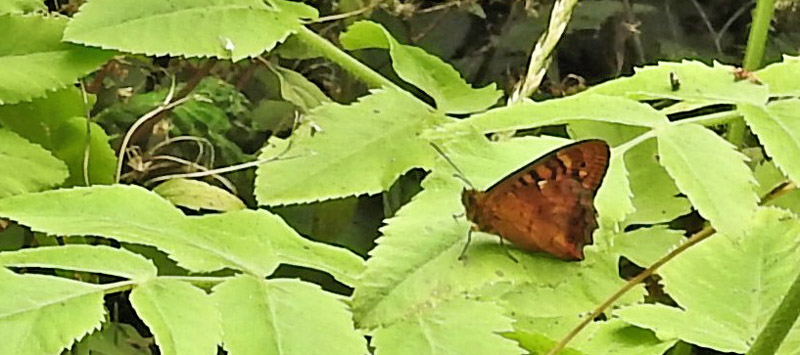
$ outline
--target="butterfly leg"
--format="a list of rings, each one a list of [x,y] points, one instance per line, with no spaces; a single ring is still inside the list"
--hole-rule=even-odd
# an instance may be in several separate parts
[[[513,260],[516,264],[517,263],[519,262],[517,258],[512,255],[509,250],[507,245],[504,242],[503,238],[501,237],[499,237],[499,242],[501,247],[509,258]]]
[[[458,258],[458,260],[464,260],[466,256],[466,254],[468,247],[471,242],[472,233],[472,229],[471,227],[468,231],[467,237],[467,241],[464,246]]]

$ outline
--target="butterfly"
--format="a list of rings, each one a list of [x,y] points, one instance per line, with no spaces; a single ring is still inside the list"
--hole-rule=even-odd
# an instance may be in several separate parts
[[[610,153],[608,143],[594,139],[577,142],[551,152],[510,174],[486,190],[464,189],[462,193],[462,202],[465,208],[467,217],[473,224],[473,229],[496,235],[527,251],[542,251],[564,260],[583,260],[583,246],[592,243],[592,234],[597,227],[596,215],[593,200],[608,168]],[[464,252],[470,243],[468,239]]]

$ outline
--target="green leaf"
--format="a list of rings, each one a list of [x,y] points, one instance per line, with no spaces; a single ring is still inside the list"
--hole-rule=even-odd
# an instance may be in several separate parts
[[[754,180],[752,173],[744,162],[745,157],[730,144],[711,131],[696,124],[672,125],[658,132],[658,149],[661,163],[673,178],[680,190],[686,194],[688,198],[703,217],[709,220],[714,228],[732,237],[741,236],[746,225],[752,218],[758,202],[758,197],[753,190]]]
[[[661,340],[651,331],[629,325],[617,319],[606,321],[600,321],[592,322],[573,339],[565,350],[558,353],[565,355],[577,355],[581,354],[592,355],[661,355],[675,343],[675,339]],[[559,339],[570,330],[574,321],[580,319],[570,320],[562,318],[552,319],[526,319],[518,320],[515,324],[515,333],[510,336],[518,341],[533,354],[544,354],[552,348],[556,343],[553,339]],[[569,328],[565,327],[565,322]]]
[[[666,292],[676,301],[680,308],[669,307],[664,305],[639,305],[618,310],[616,314],[628,323],[655,330],[660,338],[679,338],[687,342],[725,352],[744,353],[764,326],[795,278],[800,257],[798,242],[800,223],[788,213],[772,208],[759,209],[745,238],[735,239],[722,236],[713,236],[683,253],[664,266],[659,272]],[[796,344],[800,337],[800,322],[786,340]],[[796,347],[784,346],[778,354],[795,354]]]
[[[36,275],[18,275],[4,268],[0,268],[0,332],[4,338],[0,345],[0,353],[5,354],[34,355],[59,353],[72,344],[76,340],[99,327],[104,318],[105,311],[103,307],[103,287],[55,277]]]
[[[102,329],[91,334],[84,338],[74,346],[71,354],[76,355],[92,355],[103,354],[126,355],[151,355],[149,347],[152,343],[152,339],[142,337],[132,325],[121,323],[109,322],[104,325]]]
[[[766,86],[753,84],[747,80],[736,80],[734,73],[735,68],[717,63],[712,67],[696,61],[684,61],[680,63],[662,62],[655,66],[648,66],[636,69],[634,76],[614,80],[589,88],[585,93],[622,96],[638,100],[655,99],[659,98],[699,102],[705,102],[709,104],[734,103],[747,103],[758,105],[766,103],[768,96],[768,90]],[[681,82],[679,90],[673,90],[670,81],[670,73],[674,73]]]
[[[646,267],[652,265],[655,261],[664,256],[671,250],[678,246],[685,238],[682,231],[669,229],[665,226],[654,226],[647,228],[641,228],[633,231],[620,234],[614,237],[614,242],[612,250],[623,255],[639,266]]]
[[[239,275],[214,287],[212,297],[222,317],[224,348],[233,354],[310,354],[323,351],[327,354],[368,354],[364,338],[354,331],[351,316],[342,300],[333,295],[321,290],[317,286],[297,280],[265,280],[246,275]]]
[[[631,199],[633,195],[628,178],[628,172],[625,165],[625,161],[624,152],[617,153],[612,149],[612,156],[609,163],[608,169],[602,183],[595,196],[594,203],[596,209],[602,226],[613,225],[624,220],[627,215],[636,210]]]
[[[685,198],[676,196],[680,193],[674,182],[657,160],[657,145],[655,139],[648,139],[633,147],[629,147],[624,153],[625,168],[629,187],[623,189],[621,177],[612,175],[614,166],[610,166],[603,183],[595,199],[595,204],[598,210],[601,225],[609,227],[609,222],[616,222],[623,211],[631,211],[623,197],[624,190],[629,188],[633,197],[632,201],[634,210],[627,214],[623,225],[661,223],[670,221],[679,216],[689,213],[691,206]],[[568,127],[571,136],[577,139],[603,139],[615,147],[625,143],[646,132],[647,128],[601,122],[584,121],[571,123]],[[604,193],[605,185],[613,186],[615,183],[622,192]],[[612,155],[622,154],[616,149],[612,149]],[[617,212],[608,215],[608,210]]]
[[[387,190],[400,175],[414,167],[429,168],[436,154],[426,141],[419,136],[423,130],[445,120],[442,116],[435,115],[422,103],[404,93],[391,90],[380,90],[363,98],[357,103],[347,106],[331,103],[319,107],[303,119],[320,132],[312,135],[296,135],[292,138],[292,149],[284,154],[292,159],[281,159],[264,164],[257,169],[256,196],[260,204],[273,205],[312,202],[367,193],[372,194]],[[270,155],[269,150],[261,158]]]
[[[64,34],[64,40],[85,45],[109,48],[131,53],[160,56],[166,55],[192,57],[214,57],[236,61],[244,58],[256,56],[270,49],[301,27],[297,12],[268,7],[262,0],[94,0],[83,5],[68,26]]]
[[[784,55],[784,61],[770,65],[754,73],[758,79],[769,87],[769,92],[771,96],[796,96],[800,95],[800,83],[797,79],[797,74],[800,69],[800,57],[793,57]]]
[[[145,279],[156,276],[157,270],[151,261],[137,254],[132,253],[124,249],[119,249],[101,245],[97,246],[74,244],[61,246],[30,248],[9,252],[0,253],[0,265],[6,266],[51,268],[67,270],[72,270],[112,275],[130,279]]]
[[[66,163],[69,170],[69,178],[65,181],[66,186],[84,185],[83,168],[87,140],[86,135],[87,126],[86,118],[82,117],[86,112],[80,90],[72,87],[49,94],[46,98],[37,99],[30,102],[0,106],[0,124],[27,139],[51,151],[53,155]],[[100,126],[94,123],[90,123],[89,171],[90,183],[99,184],[113,183],[116,164],[116,157],[108,142],[108,137]]]
[[[279,80],[280,86],[281,97],[286,100],[294,104],[304,112],[307,112],[316,107],[331,101],[316,85],[299,73],[295,71],[277,66],[271,68]]]
[[[0,3],[0,15],[11,13],[23,13],[32,12],[38,10],[45,10],[46,8],[43,2],[38,0],[5,0]]]
[[[113,56],[113,52],[89,48],[61,42],[62,33],[67,25],[68,19],[63,17],[50,17],[11,15],[0,15],[0,33],[25,35],[8,36],[0,44],[0,104],[11,104],[43,97],[49,92],[72,85],[77,79],[95,70]]]
[[[625,225],[638,224],[651,224],[668,222],[682,215],[688,214],[691,210],[691,203],[684,197],[679,196],[680,192],[673,179],[659,162],[658,155],[658,144],[656,140],[650,139],[630,149],[625,155],[626,166],[628,167],[628,175],[633,196],[634,212],[627,216]]]
[[[512,341],[502,337],[497,333],[512,330],[512,320],[504,316],[501,308],[491,303],[462,299],[456,299],[440,305],[427,312],[423,311],[386,327],[380,328],[374,331],[372,344],[380,354],[396,355],[405,354],[520,354],[524,352]]]
[[[14,133],[6,129],[0,128],[0,166],[5,167],[0,174],[0,198],[28,192],[40,191],[59,184],[67,178],[67,168],[63,162],[55,158],[39,146],[31,143]]]
[[[497,108],[481,114],[474,115],[468,119],[447,126],[449,130],[458,130],[469,126],[482,133],[486,133],[533,128],[545,126],[564,124],[571,121],[584,120],[626,124],[636,126],[657,127],[667,123],[667,117],[650,106],[627,99],[609,96],[582,94],[540,102],[526,101],[514,105]]]
[[[347,250],[320,243],[312,242],[301,237],[278,217],[264,210],[242,210],[219,214],[188,217],[156,194],[139,187],[116,185],[56,190],[42,193],[21,195],[0,200],[0,216],[14,220],[35,230],[51,234],[68,236],[95,235],[127,242],[154,246],[166,252],[183,267],[195,272],[210,272],[228,267],[261,276],[270,275],[281,262],[318,269],[328,272],[344,283],[351,284],[362,269],[362,259]]]
[[[130,295],[130,301],[139,316],[153,334],[161,354],[169,355],[176,354],[217,354],[217,346],[221,341],[221,330],[219,316],[211,299],[204,291],[185,282],[161,278],[157,278],[138,285],[133,290]]]
[[[764,108],[748,105],[741,105],[737,108],[742,114],[751,129],[757,136],[767,152],[781,170],[795,182],[800,181],[800,163],[796,161],[800,153],[800,99],[790,99],[773,102]]]
[[[202,209],[216,211],[227,211],[238,210],[246,208],[244,204],[239,198],[227,191],[220,188],[201,181],[184,179],[173,179],[165,182],[154,188],[153,191],[176,205],[198,211]]]
[[[468,113],[482,111],[495,104],[502,94],[494,84],[478,89],[473,88],[463,80],[458,72],[449,64],[417,47],[399,44],[385,28],[379,24],[368,21],[359,21],[348,27],[347,31],[340,36],[340,41],[345,49],[352,50],[368,48],[378,48],[389,49],[394,69],[400,78],[414,85],[429,95],[435,100],[438,111],[449,113]]]

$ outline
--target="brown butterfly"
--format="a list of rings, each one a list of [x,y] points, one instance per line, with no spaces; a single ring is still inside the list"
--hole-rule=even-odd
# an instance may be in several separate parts
[[[593,199],[608,167],[610,152],[608,144],[601,140],[585,140],[561,148],[547,154],[533,162],[510,174],[485,191],[466,189],[462,192],[462,202],[466,209],[467,218],[473,223],[473,228],[484,232],[498,235],[522,249],[530,251],[543,251],[565,260],[583,260],[583,245],[592,244],[592,233],[597,228],[597,224]]]

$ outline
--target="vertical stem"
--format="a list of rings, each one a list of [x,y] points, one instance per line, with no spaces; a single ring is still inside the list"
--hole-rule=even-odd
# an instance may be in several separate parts
[[[774,14],[774,8],[775,0],[758,0],[753,15],[743,66],[744,70],[753,71],[758,69],[762,66],[762,61],[766,45],[769,26]],[[745,123],[741,120],[737,120],[728,125],[727,138],[732,144],[739,146],[743,143],[746,132]]]
[[[773,17],[775,0],[758,0],[753,15],[743,66],[745,70],[752,71],[760,69],[766,45],[768,32],[771,21]]]

